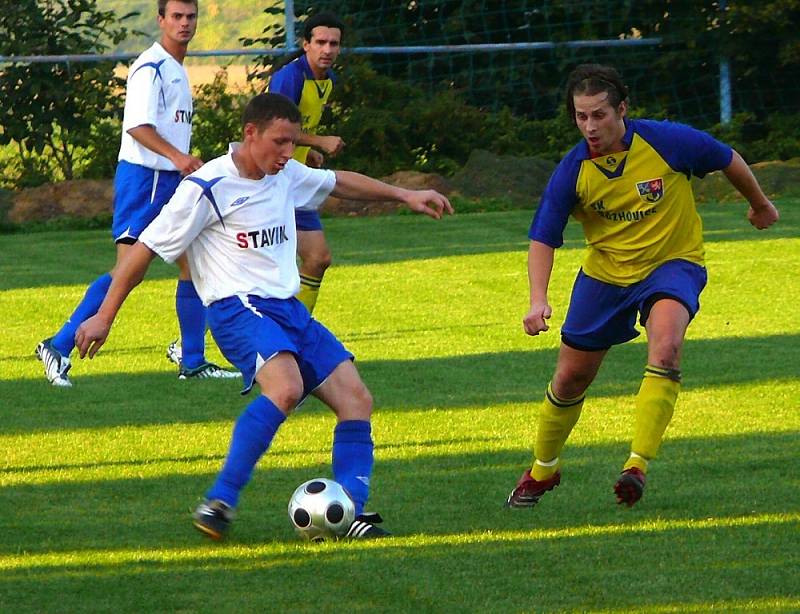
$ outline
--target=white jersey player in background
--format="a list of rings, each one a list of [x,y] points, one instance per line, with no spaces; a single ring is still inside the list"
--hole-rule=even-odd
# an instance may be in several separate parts
[[[158,0],[158,23],[162,34],[160,40],[142,53],[131,66],[128,74],[121,143],[114,183],[114,213],[112,231],[117,251],[117,262],[112,270],[94,281],[71,316],[58,332],[38,345],[36,352],[44,364],[45,375],[53,386],[71,387],[68,372],[71,367],[69,356],[73,349],[75,332],[81,323],[96,312],[110,286],[112,277],[126,252],[173,194],[183,176],[201,168],[203,161],[189,154],[192,126],[193,105],[188,76],[182,64],[197,28],[198,8],[196,0]],[[184,342],[183,363],[179,368],[179,377],[234,377],[239,375],[205,362],[204,351],[206,320],[205,309],[192,283],[186,258],[178,258],[180,271],[176,297],[176,308]]]
[[[346,534],[353,538],[383,537],[389,533],[378,526],[380,515],[364,513],[373,463],[371,427],[372,399],[352,361],[353,357],[328,329],[312,318],[304,305],[295,298],[300,282],[296,259],[295,209],[316,209],[329,194],[342,198],[403,201],[412,210],[438,219],[453,210],[447,198],[432,190],[411,191],[389,185],[357,173],[309,168],[292,159],[300,128],[301,114],[293,102],[279,94],[264,93],[251,99],[243,115],[244,142],[231,145],[229,153],[208,163],[183,181],[173,197],[120,264],[107,295],[97,314],[82,324],[75,337],[81,356],[93,357],[108,335],[112,322],[129,292],[140,282],[156,254],[170,262],[185,252],[198,290],[208,308],[210,329],[225,356],[243,372],[245,393],[257,382],[261,393],[238,418],[224,467],[193,515],[195,527],[213,539],[221,539],[228,528],[241,491],[285,418],[307,394],[314,394],[336,413],[332,455],[334,479],[345,487],[354,500],[357,516]]]

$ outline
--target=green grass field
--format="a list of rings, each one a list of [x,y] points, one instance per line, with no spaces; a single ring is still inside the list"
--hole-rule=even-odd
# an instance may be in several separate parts
[[[535,339],[523,335],[520,322],[527,305],[526,255],[529,212],[459,215],[438,223],[416,216],[328,220],[327,227],[336,262],[328,275],[316,315],[347,343],[376,399],[376,463],[370,508],[381,512],[396,537],[369,543],[306,544],[295,537],[285,512],[289,496],[302,480],[328,475],[332,417],[317,401],[309,402],[285,424],[245,493],[229,542],[209,543],[193,530],[188,516],[222,463],[233,421],[246,404],[235,381],[179,382],[163,351],[177,331],[173,307],[175,269],[159,262],[125,305],[105,347],[94,361],[74,361],[74,389],[51,389],[32,353],[37,341],[56,330],[91,280],[110,265],[114,252],[107,232],[81,231],[0,236],[0,401],[0,611],[15,612],[376,612],[594,612],[800,612],[800,471],[800,378],[800,200],[783,200],[780,226],[759,234],[746,223],[743,204],[703,206],[710,282],[686,341],[683,390],[659,460],[652,465],[645,499],[631,510],[617,507],[611,489],[629,447],[633,402],[646,356],[642,338],[610,352],[565,452],[563,484],[532,511],[507,511],[501,504],[528,463],[537,407],[555,362],[559,326],[582,251],[579,229],[570,227],[565,248],[559,251],[552,286],[553,330]],[[208,356],[221,360],[212,342]]]

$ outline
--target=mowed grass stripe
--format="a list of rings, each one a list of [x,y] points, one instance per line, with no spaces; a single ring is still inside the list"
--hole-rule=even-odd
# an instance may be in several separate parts
[[[402,539],[357,542],[347,541],[318,544],[277,543],[254,546],[230,545],[184,549],[93,551],[80,551],[49,554],[29,554],[14,556],[0,556],[0,570],[71,567],[96,567],[148,562],[161,563],[214,559],[218,565],[227,561],[241,563],[247,559],[256,560],[266,556],[281,557],[288,556],[301,558],[306,557],[322,557],[340,552],[377,551],[385,552],[394,549],[410,549],[454,545],[476,545],[503,542],[524,542],[544,540],[559,540],[585,537],[642,534],[676,531],[701,531],[711,529],[788,525],[800,522],[800,512],[781,514],[767,514],[739,517],[726,517],[684,521],[664,520],[646,520],[641,522],[596,526],[591,525],[552,530],[506,531],[427,536],[423,535],[406,536]]]

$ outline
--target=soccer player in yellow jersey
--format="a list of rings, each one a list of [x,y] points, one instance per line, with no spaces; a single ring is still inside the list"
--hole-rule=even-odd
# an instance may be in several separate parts
[[[748,219],[756,229],[766,229],[778,220],[778,213],[739,154],[706,133],[677,123],[627,119],[627,89],[614,68],[593,64],[578,66],[569,77],[566,90],[567,109],[584,138],[559,164],[550,179],[531,226],[528,265],[531,307],[522,322],[526,333],[534,336],[547,330],[552,311],[546,296],[556,249],[563,244],[562,233],[570,214],[582,224],[587,244],[587,254],[575,282],[561,336],[560,355],[539,414],[532,467],[525,471],[506,501],[509,508],[533,507],[543,494],[560,484],[560,452],[580,415],[587,390],[611,346],[627,342],[639,334],[634,327],[637,315],[647,334],[648,357],[637,398],[631,452],[614,487],[617,502],[632,506],[642,497],[649,462],[655,457],[674,410],[681,382],[680,359],[686,329],[699,308],[699,296],[706,283],[701,221],[697,213],[689,179],[720,169],[749,203]]]
[[[291,99],[300,109],[302,118],[302,130],[299,136],[294,158],[310,167],[321,168],[324,162],[324,156],[319,150],[332,157],[338,154],[344,146],[344,140],[338,136],[316,134],[325,107],[332,92],[335,78],[332,67],[339,54],[344,25],[339,18],[330,13],[319,13],[308,18],[304,25],[303,54],[281,68],[271,77],[268,88],[270,92],[282,94]],[[298,253],[301,263],[300,268],[301,288],[297,298],[313,313],[324,274],[331,263],[331,256],[318,211],[299,211],[295,214],[298,233]]]

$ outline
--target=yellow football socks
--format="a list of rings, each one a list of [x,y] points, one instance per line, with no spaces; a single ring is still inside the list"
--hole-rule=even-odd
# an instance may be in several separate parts
[[[564,444],[579,418],[584,401],[585,395],[572,399],[561,399],[554,394],[549,383],[545,398],[540,408],[536,437],[534,447],[534,460],[531,475],[535,480],[543,480],[552,476],[559,468],[559,455]]]
[[[320,287],[323,279],[304,274],[300,274],[300,290],[296,296],[307,308],[309,313],[313,313],[314,308],[316,304]]]
[[[636,398],[635,425],[630,457],[624,465],[624,469],[635,467],[646,473],[648,461],[656,457],[667,427],[671,420],[679,391],[681,374],[679,370],[647,365],[639,392]]]

